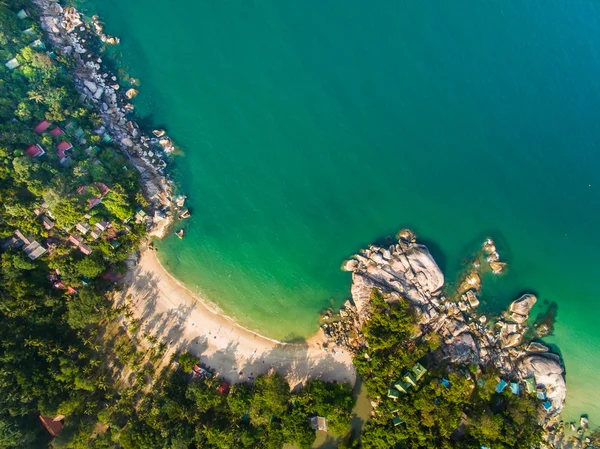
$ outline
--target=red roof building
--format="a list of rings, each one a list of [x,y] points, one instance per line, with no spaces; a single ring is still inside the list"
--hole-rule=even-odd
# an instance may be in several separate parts
[[[78,246],[82,243],[83,239],[83,237],[75,234],[71,234],[69,237],[69,241],[75,245]]]
[[[36,145],[30,145],[25,151],[25,152],[28,156],[36,158],[41,156],[46,153],[45,152],[42,147],[38,144],[34,144]]]
[[[89,246],[84,243],[82,243],[79,245],[79,249],[83,254],[88,255],[92,252],[92,250]]]
[[[56,137],[57,137],[61,136],[65,134],[63,130],[58,126],[57,126],[54,128],[49,132],[51,136]]]
[[[62,141],[57,145],[57,155],[62,159],[66,157],[66,156],[65,152],[74,147],[72,145],[70,142]]]
[[[97,187],[100,192],[102,196],[106,195],[110,190],[104,183],[98,182],[94,182],[93,184]]]
[[[77,290],[70,286],[68,288],[67,286],[66,293],[69,294],[76,294],[77,292]]]
[[[56,436],[60,434],[63,428],[62,420],[58,419],[59,417],[53,419],[49,417],[40,415],[40,419],[46,429],[52,436]]]
[[[217,390],[219,395],[227,395],[229,392],[230,387],[228,383],[224,381],[223,381]]]
[[[51,122],[44,120],[42,121],[40,121],[33,129],[34,132],[38,134],[42,134],[44,132],[51,126]]]

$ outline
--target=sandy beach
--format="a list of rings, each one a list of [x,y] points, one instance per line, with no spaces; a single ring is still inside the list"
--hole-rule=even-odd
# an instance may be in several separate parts
[[[208,303],[186,288],[163,268],[153,250],[146,250],[141,253],[140,263],[127,275],[125,290],[119,301],[129,296],[128,302],[141,325],[140,332],[147,332],[169,345],[167,355],[175,351],[188,351],[198,356],[201,361],[216,370],[219,375],[232,382],[240,382],[267,372],[272,368],[287,378],[292,388],[310,378],[317,378],[322,380],[355,383],[355,373],[350,353],[331,345],[326,350],[321,345],[326,341],[322,329],[304,344],[284,344],[257,334],[239,325],[232,320],[211,309]]]

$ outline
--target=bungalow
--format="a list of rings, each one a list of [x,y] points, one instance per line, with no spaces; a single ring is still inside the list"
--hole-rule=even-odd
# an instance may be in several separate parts
[[[60,159],[64,159],[66,157],[66,153],[65,152],[69,150],[73,147],[71,143],[65,141],[61,141],[57,146],[57,151],[56,153]]]
[[[71,234],[68,239],[70,242],[76,246],[79,246],[83,241],[83,237],[79,235]]]
[[[518,382],[510,382],[510,388],[511,392],[515,395],[519,395],[521,390],[520,385]]]
[[[393,423],[395,427],[399,425],[404,423],[404,419],[403,421],[399,416],[394,416],[393,419]]]
[[[60,415],[53,419],[49,417],[40,415],[40,419],[42,423],[50,435],[54,437],[59,435],[62,431],[63,427],[64,417]]]
[[[497,392],[495,393],[500,393],[507,387],[508,383],[503,379],[501,379],[497,385],[495,391]]]
[[[229,392],[230,386],[227,382],[223,381],[222,381],[217,391],[219,395],[227,395]]]
[[[94,184],[98,189],[99,190],[101,195],[104,196],[111,190],[103,183],[99,182],[93,182],[93,186]]]
[[[36,241],[34,241],[29,244],[23,248],[23,250],[28,257],[32,260],[35,260],[47,252],[46,248],[45,248]]]
[[[55,223],[49,219],[49,218],[44,215],[41,220],[42,222],[43,227],[47,230],[51,230],[54,227]]]
[[[90,232],[90,236],[95,240],[97,240],[101,235],[102,231],[96,227]]]
[[[26,9],[22,9],[16,13],[18,19],[22,20],[27,18],[29,15],[28,11]]]
[[[11,59],[5,63],[5,65],[9,70],[13,70],[19,67],[20,65],[20,64],[16,58],[13,58]]]
[[[92,250],[89,246],[84,243],[81,243],[79,246],[80,251],[84,254],[87,255],[91,254]]]
[[[318,430],[327,432],[328,428],[328,420],[324,417],[317,416],[309,418],[309,421],[313,430]]]
[[[41,120],[33,129],[33,131],[38,134],[42,134],[44,132],[51,126],[51,122],[50,122],[46,120]]]
[[[49,132],[51,136],[56,137],[58,137],[66,134],[65,133],[59,126],[57,126],[54,128]]]
[[[424,376],[427,371],[421,364],[417,363],[416,363],[411,370],[414,375],[415,378],[417,382],[418,381]]]
[[[100,231],[104,231],[108,228],[109,224],[108,222],[103,220],[95,224],[96,228],[100,230]]]
[[[70,286],[66,288],[66,294],[76,294],[77,292],[77,290]]]
[[[542,405],[544,408],[546,412],[550,412],[552,410],[553,406],[552,402],[548,400],[546,400]]]
[[[25,151],[26,154],[31,157],[36,158],[41,156],[45,154],[45,152],[42,147],[38,144],[33,144],[35,145],[30,145]]]
[[[408,390],[410,386],[406,384],[400,380],[399,380],[394,384],[394,388],[398,390],[399,392],[403,393],[407,393]]]
[[[536,385],[535,378],[531,377],[526,379],[525,380],[525,384],[528,394],[536,394]]]
[[[390,398],[394,400],[398,399],[400,394],[398,390],[395,388],[390,388],[388,391],[388,398]]]
[[[403,376],[402,380],[406,383],[411,385],[414,387],[416,387],[416,381],[414,377],[411,372],[406,372]]]
[[[77,223],[75,227],[76,227],[76,229],[84,235],[90,230],[90,225],[87,223]]]
[[[449,388],[451,385],[450,381],[448,379],[444,378],[443,377],[440,381],[442,385],[446,388]]]

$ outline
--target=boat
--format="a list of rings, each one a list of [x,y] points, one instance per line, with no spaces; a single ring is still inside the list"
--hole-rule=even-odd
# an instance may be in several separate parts
[[[181,229],[175,233],[177,234],[176,235],[181,239],[183,239],[184,235],[184,231],[185,230]]]

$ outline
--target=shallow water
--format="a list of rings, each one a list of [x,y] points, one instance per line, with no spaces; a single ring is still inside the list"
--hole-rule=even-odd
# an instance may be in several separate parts
[[[410,225],[428,242],[451,281],[463,260],[488,234],[500,241],[501,255],[511,263],[508,275],[487,282],[482,307],[498,310],[524,290],[536,291],[542,301],[558,303],[557,331],[549,341],[559,347],[565,360],[569,390],[567,417],[586,412],[600,417],[600,388],[595,381],[600,370],[599,302],[597,297],[600,197],[598,110],[600,106],[600,6],[592,0],[575,2],[375,2],[228,2],[143,0],[90,0],[83,4],[88,11],[100,13],[108,33],[120,36],[123,42],[111,55],[128,73],[143,80],[136,106],[139,116],[166,129],[184,151],[173,167],[182,191],[189,195],[193,217],[185,223],[186,239],[169,238],[160,245],[161,258],[170,271],[246,325],[274,338],[306,337],[316,330],[318,312],[326,306],[339,306],[349,294],[349,275],[338,270],[343,260],[371,242]]]

